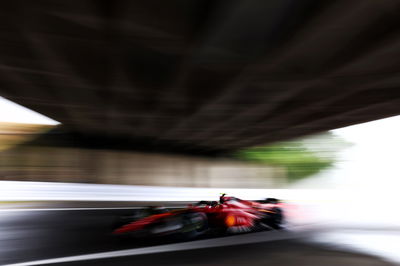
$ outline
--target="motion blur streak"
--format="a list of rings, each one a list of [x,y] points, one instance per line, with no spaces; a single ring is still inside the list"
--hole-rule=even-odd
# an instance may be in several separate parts
[[[399,152],[400,118],[368,124],[358,129],[340,128],[400,115],[400,0],[144,0],[140,1],[112,0],[14,0],[3,1],[0,10],[0,264],[17,265],[147,265],[202,266],[206,265],[353,266],[386,266],[400,263]]]
[[[348,250],[352,250],[358,252],[362,252],[381,257],[393,263],[396,263],[400,265],[400,255],[399,251],[400,235],[399,228],[392,228],[378,230],[371,228],[364,230],[357,228],[353,228],[353,229],[324,232],[317,237],[311,236],[312,240],[318,243],[322,243],[328,246],[340,245]]]
[[[266,196],[280,198],[293,201],[299,201],[332,200],[337,199],[335,190],[326,189],[322,190],[310,189],[275,189],[219,188],[170,187],[123,185],[90,184],[39,182],[0,181],[0,200],[3,201],[108,201],[164,201],[168,202],[175,201],[184,201],[215,200],[216,196],[222,191],[239,197],[248,199],[249,195],[253,199],[264,199]],[[346,194],[350,196],[351,190]]]
[[[400,262],[395,255],[398,246],[393,246],[392,252],[388,251],[389,247],[383,248],[380,243],[394,243],[398,240],[392,235],[386,234],[392,230],[397,233],[399,216],[395,216],[396,210],[390,211],[391,205],[384,206],[379,202],[364,203],[369,199],[370,193],[359,194],[356,200],[350,190],[346,193],[333,190],[329,193],[325,190],[311,194],[311,190],[299,190],[294,194],[287,193],[287,197],[297,195],[292,200],[298,203],[287,209],[289,232],[268,232],[249,234],[217,239],[213,239],[159,246],[163,242],[143,243],[132,239],[128,245],[122,245],[104,233],[109,232],[111,224],[114,218],[120,215],[132,213],[141,207],[119,207],[120,202],[114,202],[115,207],[71,208],[67,206],[83,204],[81,202],[57,203],[65,205],[56,209],[52,208],[53,202],[17,202],[3,203],[4,208],[14,207],[23,209],[2,210],[0,226],[0,246],[5,247],[0,252],[0,264],[5,263],[17,265],[39,265],[47,263],[88,260],[93,260],[93,265],[99,265],[94,260],[104,258],[117,258],[121,256],[143,255],[152,253],[181,251],[191,249],[259,243],[267,241],[289,240],[294,238],[300,241],[287,251],[289,253],[302,248],[308,242],[322,243],[332,250],[367,252],[392,261]],[[378,209],[382,210],[379,217],[371,217],[369,209]],[[107,202],[98,202],[92,201],[92,205],[104,206]],[[390,194],[381,200],[389,199],[396,196]],[[29,209],[39,204],[43,209]],[[132,262],[137,260],[127,258],[126,262]],[[14,264],[19,261],[26,262],[25,264]],[[370,241],[379,238],[380,242]],[[204,190],[204,195],[209,192]]]
[[[36,261],[32,261],[13,264],[9,264],[6,266],[19,266],[42,265],[46,264],[70,262],[78,261],[91,260],[138,255],[167,252],[171,252],[196,249],[229,246],[248,244],[253,243],[273,241],[293,239],[304,237],[304,234],[298,234],[286,232],[269,232],[265,233],[259,233],[235,236],[221,238],[209,240],[202,240],[175,244],[165,245],[143,248],[132,249],[98,253],[50,259]]]

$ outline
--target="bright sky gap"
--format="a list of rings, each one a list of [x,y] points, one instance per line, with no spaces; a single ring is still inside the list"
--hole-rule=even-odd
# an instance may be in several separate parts
[[[61,124],[59,122],[45,116],[29,109],[13,102],[2,97],[0,97],[0,122],[18,123],[29,124],[55,125]]]

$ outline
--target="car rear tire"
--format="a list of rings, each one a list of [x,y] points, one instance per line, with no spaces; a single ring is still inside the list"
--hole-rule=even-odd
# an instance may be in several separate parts
[[[283,222],[284,218],[282,209],[278,208],[275,208],[273,209],[274,213],[271,218],[272,218],[270,222],[270,226],[275,229],[282,229]]]

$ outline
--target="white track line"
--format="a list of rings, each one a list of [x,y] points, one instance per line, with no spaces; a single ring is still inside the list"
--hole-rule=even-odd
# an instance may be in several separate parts
[[[111,210],[130,209],[144,209],[147,207],[110,207],[102,208],[94,207],[92,208],[35,208],[29,209],[31,208],[19,209],[18,208],[12,209],[0,209],[0,212],[18,212],[37,211],[72,211],[99,210]],[[166,207],[170,209],[186,208],[183,206],[177,206],[173,207]]]
[[[219,238],[172,244],[163,245],[150,247],[138,248],[123,250],[104,252],[81,255],[71,256],[56,258],[24,262],[4,265],[5,266],[27,266],[42,265],[60,263],[64,263],[82,261],[113,258],[128,256],[141,255],[159,253],[179,251],[192,250],[196,249],[229,246],[273,241],[298,238],[305,235],[302,233],[298,233],[278,231],[273,231],[271,232],[255,233]]]
[[[11,209],[0,209],[0,212],[19,212],[24,211],[22,212],[33,211],[72,211],[91,210],[107,210],[130,209],[144,209],[144,207],[115,207],[99,208],[95,207],[93,208],[35,208],[29,209],[31,208],[17,209],[19,208]]]

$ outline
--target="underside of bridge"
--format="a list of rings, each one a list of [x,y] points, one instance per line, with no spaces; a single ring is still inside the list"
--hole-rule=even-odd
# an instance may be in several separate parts
[[[23,1],[16,0],[3,2],[0,14],[0,95],[63,123],[58,132],[43,138],[69,139],[78,146],[102,146],[159,151],[166,150],[207,154],[226,152],[400,114],[400,2],[396,0],[254,0],[139,0]]]

